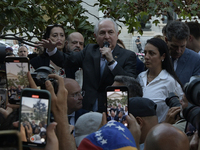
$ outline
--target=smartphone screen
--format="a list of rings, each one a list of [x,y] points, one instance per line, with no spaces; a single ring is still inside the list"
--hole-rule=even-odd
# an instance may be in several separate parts
[[[124,125],[128,125],[127,124],[125,117],[127,114],[128,116],[128,101],[129,95],[128,88],[125,86],[110,86],[106,88],[107,100],[107,112],[108,116],[107,119],[108,121],[113,120],[115,120],[124,124]]]
[[[7,102],[6,103],[7,93],[7,89],[5,88],[0,88],[0,108],[4,108],[5,110],[6,106]]]
[[[26,132],[26,137],[27,141],[23,141],[23,145],[32,146],[37,146],[41,147],[45,146],[46,142],[46,129],[49,123],[50,115],[50,107],[51,109],[50,102],[50,93],[46,90],[24,89],[22,92],[21,102],[20,117],[20,121],[22,125]]]
[[[6,130],[4,131],[0,131],[0,150],[22,150],[22,146],[20,137],[20,133],[17,131],[10,130]]]
[[[27,73],[29,70],[29,61],[27,57],[6,57],[5,61],[6,71],[7,82],[8,96],[8,102],[12,104],[20,104],[20,100],[21,92],[23,88],[27,88],[29,84],[28,81],[27,77]]]

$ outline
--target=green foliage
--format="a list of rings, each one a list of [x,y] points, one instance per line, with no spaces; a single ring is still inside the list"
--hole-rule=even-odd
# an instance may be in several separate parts
[[[111,105],[115,106],[118,106],[119,102],[122,106],[126,106],[127,104],[127,99],[128,101],[127,95],[124,95],[123,93],[122,98],[117,99],[113,99],[107,98],[107,106],[113,106]]]
[[[87,21],[88,18],[85,13],[89,13],[94,16],[94,15],[90,13],[89,9],[84,9],[80,3],[87,3],[83,0],[58,0],[54,1],[50,0],[0,0],[0,38],[5,38],[6,31],[10,30],[15,33],[18,38],[23,32],[23,40],[31,40],[36,36],[40,41],[47,25],[56,23],[61,24],[65,27],[66,36],[67,35],[74,31],[80,32],[84,35],[86,43],[94,42],[93,33],[93,25]],[[188,20],[192,19],[195,15],[197,20],[200,16],[200,1],[192,0],[136,0],[99,0],[94,5],[86,4],[91,7],[98,6],[100,10],[104,13],[104,17],[110,17],[119,22],[125,24],[128,28],[128,32],[133,34],[136,29],[140,34],[144,33],[140,23],[145,23],[151,19],[152,19],[152,16],[161,17],[166,16],[174,12],[181,18]],[[157,25],[160,22],[157,20],[152,20],[152,24],[153,23]],[[167,19],[173,19],[169,15]],[[99,15],[95,17],[99,20]]]
[[[50,24],[62,24],[65,28],[66,36],[72,32],[76,31],[80,32],[84,35],[86,43],[95,41],[91,38],[89,38],[89,42],[86,37],[93,37],[93,25],[87,21],[88,17],[82,14],[88,11],[80,5],[80,1],[76,1],[60,0],[56,1],[46,0],[4,0],[0,2],[0,36],[2,36],[9,30],[17,34],[17,36],[24,34],[23,37],[24,40],[31,40],[36,36],[40,41],[44,33],[46,27]]]
[[[35,115],[34,120],[40,120],[41,121],[46,120],[45,116],[47,116],[47,108],[46,104],[41,102],[41,99],[37,101],[37,103],[33,105],[34,111],[34,117]]]
[[[173,14],[173,10],[180,17],[187,20],[191,20],[193,15],[198,17],[196,18],[200,18],[200,1],[192,0],[161,0],[163,1],[157,0],[110,0],[110,3],[107,2],[107,0],[98,0],[100,4],[100,8],[98,8],[104,12],[104,17],[110,17],[114,18],[120,22],[126,23],[124,24],[128,26],[128,33],[133,33],[136,29],[141,35],[143,32],[141,27],[141,23],[146,22],[150,20],[152,16],[162,17],[162,15],[163,15],[167,16],[167,12]],[[151,22],[155,24],[156,25],[160,22],[156,19]],[[168,17],[168,19],[172,19],[169,16]],[[106,2],[106,5],[102,5],[105,4]]]

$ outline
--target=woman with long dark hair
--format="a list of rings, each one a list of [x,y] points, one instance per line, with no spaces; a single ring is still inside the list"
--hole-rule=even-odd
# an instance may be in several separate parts
[[[164,121],[169,108],[166,104],[165,100],[169,95],[170,91],[176,93],[180,99],[183,95],[183,93],[182,86],[178,78],[175,73],[170,59],[169,52],[167,45],[164,41],[158,38],[153,38],[149,40],[148,39],[144,50],[145,56],[145,66],[147,70],[139,74],[137,79],[141,85],[143,89],[143,97],[148,98],[155,102],[157,105],[157,111],[158,121],[160,122]]]
[[[58,43],[57,44],[56,48],[61,51],[64,52],[66,52],[65,43],[66,36],[65,35],[65,31],[62,25],[56,24],[52,25],[49,25],[46,29],[46,31],[43,37],[44,40],[48,40],[54,42]],[[47,53],[46,52],[46,48],[44,48],[44,50],[42,54],[34,58],[30,61],[32,69],[36,69],[42,66],[47,66],[53,68],[53,72],[62,76],[65,77],[65,73],[64,69],[59,67],[52,62],[49,57]]]

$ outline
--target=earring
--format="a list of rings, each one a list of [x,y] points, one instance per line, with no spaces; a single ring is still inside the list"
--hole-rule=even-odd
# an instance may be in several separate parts
[[[164,61],[163,59],[162,62]]]

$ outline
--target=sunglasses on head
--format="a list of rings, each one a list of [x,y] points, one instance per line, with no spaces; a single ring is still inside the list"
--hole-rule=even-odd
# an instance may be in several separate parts
[[[48,25],[47,27],[51,27],[58,26],[63,26],[60,24],[50,24],[52,25]]]

